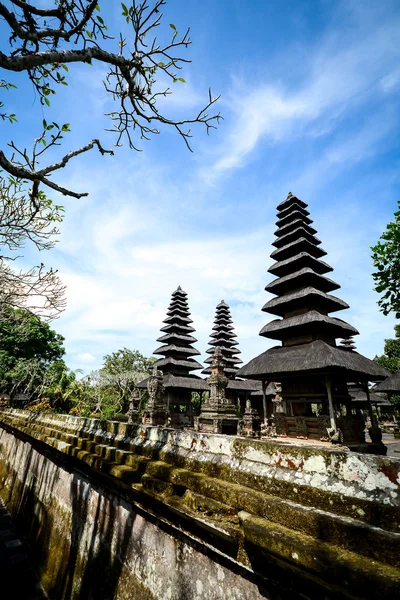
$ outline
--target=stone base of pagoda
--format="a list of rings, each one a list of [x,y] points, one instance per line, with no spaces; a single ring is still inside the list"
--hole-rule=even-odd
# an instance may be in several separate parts
[[[244,414],[242,419],[239,423],[239,429],[238,431],[239,435],[247,437],[260,437],[261,433],[261,421],[259,416],[256,410],[252,409],[251,412],[247,411]]]
[[[318,417],[296,416],[287,416],[281,413],[276,413],[274,417],[277,435],[301,439],[313,439],[323,441],[330,441],[330,437],[328,431],[331,427],[330,418],[326,415],[322,415]],[[340,442],[344,444],[365,444],[365,425],[364,421],[360,415],[349,415],[337,418],[337,428],[341,431]]]
[[[157,426],[166,426],[168,423],[168,414],[166,410],[157,410],[153,411],[146,411],[142,418],[142,423],[146,425]]]
[[[168,424],[169,427],[176,429],[193,428],[194,424],[193,415],[191,411],[189,413],[188,411],[183,413],[179,412],[173,412],[173,411],[169,413]]]
[[[232,435],[237,435],[238,433],[240,419],[237,416],[235,412],[227,412],[223,414],[215,412],[210,412],[202,411],[200,415],[194,418],[194,430],[205,433],[212,433]]]

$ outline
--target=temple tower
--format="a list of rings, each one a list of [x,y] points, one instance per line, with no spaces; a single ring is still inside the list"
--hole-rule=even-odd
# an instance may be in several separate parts
[[[195,330],[192,326],[187,298],[187,294],[179,286],[173,293],[161,331],[163,335],[156,340],[162,343],[153,353],[162,357],[154,363],[154,367],[157,371],[161,371],[163,376],[162,382],[165,392],[164,396],[168,415],[168,421],[171,426],[179,428],[193,425],[193,416],[191,408],[191,398],[192,392],[210,391],[207,382],[191,372],[202,369],[202,365],[193,358],[201,353],[191,345],[198,341],[192,334]],[[135,386],[141,389],[146,389],[148,382],[148,378]]]
[[[180,376],[188,376],[191,371],[202,369],[202,365],[192,358],[201,354],[191,345],[198,340],[190,334],[196,330],[190,325],[193,321],[190,318],[189,308],[186,294],[179,285],[177,289],[173,292],[170,304],[167,311],[167,316],[163,323],[165,324],[160,331],[165,333],[156,340],[164,344],[156,349],[152,354],[164,356],[153,365],[158,369],[162,371],[164,375],[170,374]]]
[[[242,363],[241,359],[237,356],[241,351],[237,348],[238,344],[232,323],[229,305],[223,300],[217,305],[213,328],[210,337],[209,348],[205,353],[212,355],[204,362],[211,365],[213,360],[213,356],[216,347],[220,347],[225,366],[224,369],[226,377],[230,379],[234,378],[238,369],[238,365]],[[210,376],[212,366],[208,366],[201,372]]]
[[[265,384],[270,381],[280,381],[282,385],[282,395],[286,414],[277,415],[277,433],[294,437],[342,440],[359,444],[364,442],[363,426],[358,418],[351,419],[350,397],[347,388],[347,381],[362,381],[365,387],[369,381],[380,380],[384,375],[384,369],[351,349],[339,348],[336,343],[337,338],[350,339],[359,332],[348,323],[329,314],[349,308],[345,302],[330,293],[341,286],[325,275],[333,269],[321,259],[326,255],[316,234],[306,203],[289,193],[285,201],[278,205],[276,238],[272,245],[276,247],[271,256],[275,262],[268,270],[276,278],[264,288],[276,297],[264,304],[263,311],[281,317],[271,321],[262,328],[259,335],[281,342],[280,346],[272,348],[254,359],[238,371],[238,376],[261,379]]]

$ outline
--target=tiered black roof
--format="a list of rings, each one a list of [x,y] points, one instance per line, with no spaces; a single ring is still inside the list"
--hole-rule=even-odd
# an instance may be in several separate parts
[[[235,338],[237,337],[234,331],[229,305],[222,300],[216,307],[216,313],[209,343],[211,347],[207,350],[207,354],[213,355],[216,347],[221,349],[225,364],[224,373],[229,378],[234,378],[238,369],[237,365],[243,363],[236,355],[240,354],[240,350],[237,349],[238,343]],[[209,366],[201,372],[207,374],[211,374],[211,367]],[[213,359],[212,356],[204,361],[210,365]]]
[[[321,241],[315,237],[316,229],[311,226],[312,221],[306,208],[307,204],[290,194],[278,207],[278,228],[275,234],[277,238],[273,244],[277,249],[271,256],[278,260],[269,271],[278,276],[264,288],[278,297],[266,303],[262,310],[283,317],[269,323],[261,330],[260,335],[282,341],[283,346],[287,346],[311,342],[319,339],[335,346],[335,338],[348,338],[358,333],[355,328],[339,319],[330,317],[327,313],[342,310],[348,307],[347,303],[328,293],[341,287],[331,279],[324,275],[333,269],[319,258],[327,253],[320,248]]]
[[[322,369],[346,369],[346,363],[350,371],[370,374],[372,378],[382,378],[385,370],[352,350],[336,348],[336,338],[350,338],[359,333],[354,327],[337,318],[330,317],[328,313],[342,310],[349,307],[346,303],[329,292],[341,287],[325,275],[333,269],[320,258],[327,254],[321,247],[321,241],[314,235],[318,232],[311,226],[313,222],[309,216],[306,203],[289,193],[285,201],[278,205],[276,239],[273,244],[276,248],[271,255],[276,262],[269,270],[276,278],[266,286],[265,290],[277,296],[265,304],[262,310],[283,318],[274,320],[265,325],[260,332],[262,336],[281,341],[283,347],[272,348],[240,369],[238,373],[239,377],[265,378],[267,374],[273,376]]]
[[[163,372],[164,375],[187,376],[190,371],[201,369],[203,366],[191,357],[201,354],[191,345],[198,340],[190,334],[195,331],[191,324],[190,314],[187,299],[187,294],[178,286],[177,290],[173,292],[170,304],[167,313],[167,318],[162,322],[166,325],[160,329],[164,334],[156,340],[164,344],[157,348],[153,353],[164,357],[154,363],[155,367]]]

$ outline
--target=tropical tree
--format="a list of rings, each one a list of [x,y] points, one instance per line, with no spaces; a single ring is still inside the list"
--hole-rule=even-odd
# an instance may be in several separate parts
[[[372,275],[375,281],[375,290],[382,295],[378,303],[383,313],[387,315],[391,312],[395,312],[396,318],[400,318],[400,209],[394,213],[394,221],[388,224],[386,230],[382,235],[376,245],[371,248],[372,252],[373,266],[377,269]]]
[[[384,354],[380,356],[376,356],[374,360],[379,364],[386,369],[391,372],[396,372],[400,371],[400,323],[394,326],[395,332],[395,338],[385,339],[384,350]]]
[[[6,313],[0,321],[0,388],[3,393],[11,393],[21,392],[30,394],[37,388],[42,385],[44,374],[51,364],[61,360],[65,352],[63,344],[64,338],[38,317],[25,310],[6,307],[2,311]]]

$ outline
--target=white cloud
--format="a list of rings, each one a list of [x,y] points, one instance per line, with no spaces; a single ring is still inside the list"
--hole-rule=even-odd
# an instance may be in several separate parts
[[[398,15],[377,15],[377,20],[363,19],[354,6],[356,15],[351,15],[356,21],[349,32],[342,28],[327,34],[320,44],[317,53],[310,53],[307,77],[300,84],[294,85],[290,82],[272,81],[266,83],[262,80],[254,86],[249,75],[235,78],[230,92],[224,102],[230,129],[226,138],[217,150],[213,165],[203,169],[204,180],[211,184],[224,174],[245,165],[249,157],[263,141],[267,140],[273,144],[290,139],[294,143],[303,137],[326,135],[345,117],[354,113],[367,101],[377,97],[382,90],[387,94],[395,89],[399,81],[400,48],[396,41],[400,24]]]
[[[87,364],[88,363],[92,363],[96,361],[96,357],[92,355],[92,354],[88,352],[84,352],[76,355],[76,360],[83,363]]]

